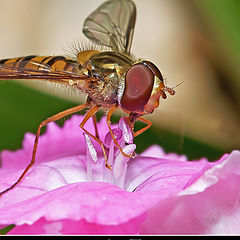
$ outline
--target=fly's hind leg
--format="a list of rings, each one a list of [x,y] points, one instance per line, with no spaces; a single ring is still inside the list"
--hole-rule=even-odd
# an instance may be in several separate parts
[[[89,105],[87,102],[86,104],[80,105],[66,110],[54,115],[51,117],[45,120],[39,125],[35,139],[34,145],[31,162],[29,164],[24,171],[17,181],[11,186],[5,190],[1,192],[0,193],[0,197],[5,193],[12,189],[18,184],[19,184],[31,167],[34,165],[35,161],[38,143],[39,138],[41,130],[41,128],[47,125],[48,123],[56,121],[62,118],[72,114],[80,111],[90,106]]]

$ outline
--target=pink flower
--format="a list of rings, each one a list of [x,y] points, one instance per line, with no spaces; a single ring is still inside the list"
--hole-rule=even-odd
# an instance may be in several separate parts
[[[219,161],[211,163],[204,159],[196,161],[187,161],[186,157],[173,154],[166,154],[159,146],[152,146],[143,153],[130,160],[124,157],[114,145],[109,135],[104,117],[98,125],[100,137],[108,147],[109,162],[113,166],[111,171],[105,167],[101,147],[82,132],[78,126],[82,119],[82,116],[74,116],[61,128],[53,123],[48,125],[47,132],[40,138],[36,164],[18,186],[4,195],[0,199],[0,225],[16,224],[9,234],[193,234],[240,233],[240,184],[240,151],[234,151],[230,154],[225,154]],[[23,143],[23,149],[15,152],[3,151],[1,155],[2,165],[0,172],[0,190],[4,190],[15,182],[30,161],[34,139],[34,135],[26,133]],[[135,148],[128,130],[122,119],[118,126],[113,125],[115,134],[118,138],[119,143],[127,153],[132,153]],[[86,128],[94,132],[92,124],[90,120]]]

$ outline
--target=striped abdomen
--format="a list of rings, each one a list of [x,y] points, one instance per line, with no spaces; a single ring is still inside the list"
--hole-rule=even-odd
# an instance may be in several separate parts
[[[30,70],[36,71],[53,72],[59,72],[59,71],[71,73],[75,73],[77,70],[76,66],[77,66],[76,62],[70,59],[68,59],[62,56],[38,56],[32,55],[30,56],[0,60],[0,74],[2,70],[3,71],[8,71],[9,68],[9,72],[15,70],[15,72],[17,72],[32,71]]]

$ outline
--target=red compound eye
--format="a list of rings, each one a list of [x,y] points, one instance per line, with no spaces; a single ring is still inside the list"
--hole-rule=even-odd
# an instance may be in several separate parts
[[[154,75],[151,69],[146,65],[142,62],[131,67],[126,74],[125,81],[125,87],[123,95],[120,102],[122,107],[128,111],[143,111],[144,109],[145,104],[147,104],[152,92],[154,81]]]
[[[152,62],[148,61],[144,61],[143,64],[147,65],[151,70],[155,76],[159,78],[163,84],[163,81],[164,83],[162,75],[160,71]]]

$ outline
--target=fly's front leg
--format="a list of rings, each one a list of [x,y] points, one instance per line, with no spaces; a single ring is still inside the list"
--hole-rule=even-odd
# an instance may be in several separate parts
[[[140,121],[148,125],[144,127],[133,134],[133,137],[135,137],[139,135],[144,132],[152,126],[152,122],[148,120],[143,118],[144,117],[139,117],[135,120],[138,121]]]
[[[34,145],[31,162],[29,164],[24,171],[17,181],[11,186],[5,190],[1,192],[0,193],[0,197],[5,193],[14,188],[17,184],[21,182],[21,181],[32,166],[34,165],[35,161],[38,143],[39,138],[42,127],[46,126],[48,123],[56,121],[62,118],[72,114],[80,111],[90,106],[88,104],[87,102],[86,104],[80,105],[66,110],[54,115],[51,117],[45,120],[39,125],[35,139]]]

